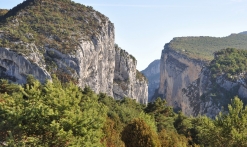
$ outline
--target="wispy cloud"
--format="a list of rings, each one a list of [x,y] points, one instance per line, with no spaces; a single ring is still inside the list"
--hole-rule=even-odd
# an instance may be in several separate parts
[[[241,2],[245,2],[247,0],[231,0],[231,2],[235,2],[240,3]]]
[[[177,5],[149,5],[135,4],[136,5],[130,4],[96,4],[92,3],[94,4],[85,4],[91,6],[95,6],[110,7],[132,7],[147,8],[198,8],[198,6],[193,6]]]

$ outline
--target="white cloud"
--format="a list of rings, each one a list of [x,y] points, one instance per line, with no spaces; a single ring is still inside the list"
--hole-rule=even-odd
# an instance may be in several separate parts
[[[231,0],[231,2],[238,2],[238,3],[246,1],[247,0]]]

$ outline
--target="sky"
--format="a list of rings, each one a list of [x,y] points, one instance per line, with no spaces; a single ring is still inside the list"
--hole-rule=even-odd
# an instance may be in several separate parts
[[[137,60],[137,70],[144,70],[150,63],[156,59],[160,59],[162,50],[165,44],[170,42],[174,37],[191,36],[205,36],[222,37],[230,35],[232,33],[237,33],[247,31],[247,0],[74,0],[75,2],[90,6],[108,17],[115,27],[115,42],[123,49],[134,56]],[[10,9],[23,1],[24,0],[0,0],[0,8]]]

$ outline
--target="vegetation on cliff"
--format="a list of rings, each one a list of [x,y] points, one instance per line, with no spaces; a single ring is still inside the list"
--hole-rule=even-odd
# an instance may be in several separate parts
[[[222,113],[214,120],[204,116],[195,118],[184,116],[181,112],[177,114],[173,112],[172,108],[167,106],[166,102],[159,98],[146,106],[137,103],[133,100],[126,98],[120,101],[117,101],[103,93],[96,95],[90,88],[86,87],[82,90],[71,82],[62,84],[56,77],[53,77],[53,82],[48,81],[44,84],[41,83],[29,76],[28,83],[22,86],[8,83],[6,80],[1,80],[0,87],[0,119],[2,120],[0,124],[0,145],[15,146],[90,146],[129,147],[138,145],[143,146],[159,147],[180,146],[247,146],[247,110],[238,98],[234,98],[229,106],[229,113]]]
[[[225,49],[215,52],[215,58],[210,64],[210,69],[214,77],[216,77],[216,75],[220,75],[223,73],[227,74],[228,76],[228,78],[230,78],[235,75],[237,75],[241,73],[246,73],[247,69],[247,51],[245,50],[240,50],[232,48],[229,48]]]
[[[6,47],[19,53],[26,54],[32,51],[27,47],[27,43],[34,43],[41,51],[45,46],[49,47],[54,48],[64,53],[72,53],[76,48],[82,39],[87,40],[91,39],[91,37],[96,36],[105,23],[108,21],[106,17],[100,13],[96,11],[91,7],[82,5],[69,0],[27,0],[13,8],[6,13],[6,11],[1,11],[1,14],[7,13],[0,18],[0,29],[3,33],[2,38],[0,41],[0,47]]]
[[[8,11],[9,10],[4,9],[0,9],[0,20]]]
[[[136,79],[138,79],[140,81],[148,81],[148,80],[144,74],[137,70],[136,71]]]
[[[234,48],[243,49],[247,49],[247,35],[243,34],[232,34],[232,35],[225,37],[220,38],[216,37],[202,37],[204,36],[198,37],[178,37],[173,39],[169,44],[170,48],[175,50],[192,58],[197,59],[208,61],[211,61],[214,57],[214,52],[221,50],[219,49]]]

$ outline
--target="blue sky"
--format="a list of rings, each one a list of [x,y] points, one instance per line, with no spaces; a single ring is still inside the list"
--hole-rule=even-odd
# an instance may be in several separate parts
[[[190,36],[210,36],[221,37],[230,35],[232,33],[238,33],[243,31],[247,31],[247,0],[123,0],[119,1],[113,0],[74,0],[75,2],[87,5],[93,6],[93,8],[107,16],[115,25],[115,30],[116,42],[119,46],[127,51],[134,56],[135,56],[138,61],[137,69],[142,70],[147,67],[149,63],[156,59],[159,59],[164,45],[170,41],[173,37]],[[0,7],[9,9],[23,1],[24,0],[10,0],[1,2]]]

